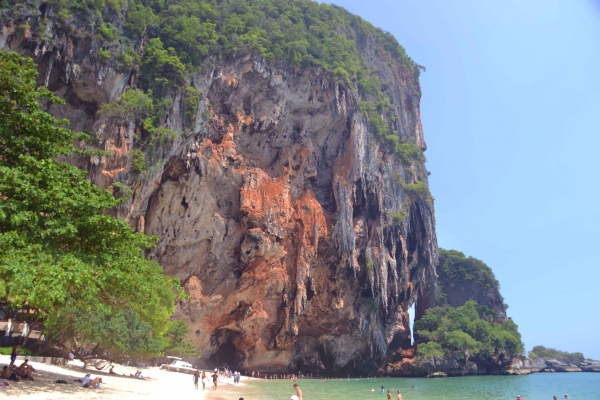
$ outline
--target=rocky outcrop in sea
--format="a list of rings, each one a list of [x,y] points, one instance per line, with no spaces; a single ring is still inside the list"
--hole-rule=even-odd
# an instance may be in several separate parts
[[[539,372],[600,372],[600,361],[594,360],[585,360],[577,362],[568,362],[564,360],[554,359],[548,359],[540,357],[532,357],[528,358],[516,358],[507,370],[509,374],[521,375]]]

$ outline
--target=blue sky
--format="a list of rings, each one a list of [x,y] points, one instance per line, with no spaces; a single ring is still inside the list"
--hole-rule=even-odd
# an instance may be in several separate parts
[[[428,69],[421,76],[422,94],[421,110],[426,142],[431,191],[435,199],[439,247],[458,250],[484,261],[494,270],[509,308],[508,313],[519,326],[527,349],[539,344],[567,351],[581,351],[588,357],[600,359],[600,109],[600,1],[594,0],[426,0],[334,0],[334,4],[340,5],[394,35],[415,61]]]

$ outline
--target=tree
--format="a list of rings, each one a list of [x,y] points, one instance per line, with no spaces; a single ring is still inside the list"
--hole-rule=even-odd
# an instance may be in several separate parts
[[[473,355],[478,353],[479,349],[479,343],[468,334],[464,332],[458,330],[447,333],[446,336],[447,343],[450,348],[461,351],[467,355]]]
[[[118,332],[125,324],[135,321],[137,329],[158,342],[141,343],[132,348],[155,353],[163,348],[156,345],[167,332],[179,283],[163,274],[160,265],[144,258],[144,250],[154,246],[158,239],[133,232],[128,224],[104,213],[120,203],[110,191],[101,189],[85,179],[86,172],[68,164],[55,161],[56,157],[70,155],[75,151],[73,140],[85,138],[65,128],[66,120],[58,120],[43,110],[41,100],[57,103],[63,102],[44,87],[36,88],[35,82],[37,74],[34,62],[15,53],[0,52],[0,301],[15,308],[28,307],[35,318],[43,321],[46,334],[52,341],[65,347],[81,345],[83,341],[96,343],[100,355],[122,354],[127,347],[123,345],[124,337]]]
[[[165,355],[186,356],[192,356],[199,357],[198,349],[190,342],[188,338],[190,333],[190,329],[187,323],[184,320],[176,319],[170,322],[168,330],[165,336],[168,341],[164,348]]]
[[[480,317],[478,309],[482,308],[476,302],[471,300],[460,307],[435,307],[428,309],[423,317],[415,322],[416,339],[420,342],[427,342],[418,346],[418,356],[428,357],[432,355],[449,354],[455,352],[461,352],[467,358],[471,357],[488,358],[494,359],[505,353],[511,357],[523,352],[523,344],[516,324],[510,319],[495,321],[488,321]]]

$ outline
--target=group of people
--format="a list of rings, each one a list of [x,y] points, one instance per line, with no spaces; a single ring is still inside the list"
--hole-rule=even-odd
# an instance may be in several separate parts
[[[299,375],[293,374],[273,374],[269,375],[265,372],[263,375],[264,380],[279,380],[288,379],[293,381],[297,381],[299,377],[300,378],[304,378],[304,376],[301,371],[297,374]],[[251,377],[261,379],[260,372],[258,372],[252,371],[251,373]],[[312,378],[312,374],[310,374],[311,379]]]
[[[393,400],[393,396],[390,390],[387,390],[387,399],[389,400]],[[402,400],[402,396],[400,390],[398,390],[396,394],[396,399],[398,400]],[[385,393],[385,389],[383,385],[381,387],[381,392],[384,393]],[[371,392],[375,392],[375,388],[371,388]],[[413,388],[414,390],[414,385]]]
[[[29,364],[29,360],[27,359],[17,368],[15,363],[19,352],[19,346],[17,343],[12,349],[10,357],[10,363],[8,366],[4,366],[0,375],[3,379],[11,380],[17,382],[24,380],[34,381],[33,374],[36,370]]]
[[[2,372],[0,373],[1,377],[8,380],[12,380],[16,382],[23,380],[27,380],[34,381],[33,374],[36,370],[29,364],[27,359],[17,368],[14,363],[12,360],[9,366],[4,366]]]
[[[206,385],[209,379],[209,378],[204,371],[201,372],[197,369],[193,375],[193,380],[196,391],[198,389],[200,381],[202,384],[202,390],[206,390]],[[218,369],[215,369],[214,373],[210,377],[213,382],[213,391],[217,389],[219,378]]]
[[[130,374],[130,377],[132,377],[136,379],[147,380],[152,380],[152,378],[148,377],[146,377],[142,376],[142,371],[140,370],[136,370],[135,374]]]
[[[200,372],[199,370],[196,370],[193,376],[194,386],[195,384],[195,389],[198,390],[199,382],[200,381],[201,381],[203,390],[205,390],[206,386],[206,383],[208,379],[204,371]]]
[[[241,373],[237,371],[235,371],[232,376],[233,376],[235,386],[236,384],[237,386],[240,382],[241,377]]]

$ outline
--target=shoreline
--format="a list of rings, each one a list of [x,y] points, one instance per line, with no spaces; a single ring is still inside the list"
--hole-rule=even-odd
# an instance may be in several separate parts
[[[246,400],[257,398],[288,398],[292,391],[293,382],[288,379],[268,379],[243,376],[239,385],[233,385],[233,378],[225,378],[219,382],[218,391],[212,391],[212,382],[207,383],[207,390],[195,390],[191,375],[161,370],[155,367],[141,369],[143,375],[153,378],[152,380],[140,380],[121,375],[111,375],[106,372],[98,371],[93,366],[84,370],[81,363],[70,363],[65,366],[59,366],[30,362],[37,370],[33,382],[25,381],[17,383],[8,380],[10,387],[0,387],[0,396],[24,400],[35,399],[53,400],[66,399],[102,399],[106,400],[129,399],[168,399],[180,397],[209,400],[236,400],[243,396]],[[412,391],[407,390],[412,385],[419,389],[429,385],[416,377],[400,377],[384,376],[380,377],[323,378],[326,386],[321,386],[320,378],[302,378],[297,381],[300,386],[315,399],[329,398],[330,394],[321,393],[322,388],[329,387],[332,393],[343,387],[374,387],[378,390],[374,393],[370,392],[364,396],[377,396],[381,394],[377,388],[381,385],[398,387],[396,382],[390,383],[396,379],[409,379],[402,389],[406,391],[406,400],[411,400]],[[82,379],[86,373],[103,378],[102,388],[97,390],[84,388],[73,379]],[[134,373],[136,368],[115,364],[115,372],[122,374]],[[7,365],[9,361],[9,356],[0,356],[0,366]],[[58,379],[66,380],[70,384],[58,384],[54,382]],[[511,380],[515,386],[522,380]],[[526,391],[519,388],[519,393]],[[204,368],[205,373],[211,371]],[[561,376],[565,374],[555,373]]]
[[[217,392],[212,390],[212,382],[207,383],[207,388],[203,392],[201,382],[197,391],[194,387],[192,375],[161,370],[157,367],[140,368],[142,375],[151,379],[147,380],[136,379],[131,376],[138,368],[115,364],[114,370],[116,374],[96,370],[92,365],[85,369],[82,362],[71,362],[63,366],[52,365],[31,361],[29,362],[36,370],[33,381],[14,382],[0,378],[0,382],[8,382],[9,387],[0,387],[0,397],[21,399],[25,400],[32,399],[58,400],[67,399],[103,399],[107,400],[128,399],[168,399],[174,396],[181,397],[194,396],[195,399],[222,400],[230,400],[233,387],[233,379],[229,378],[220,381]],[[87,373],[91,374],[92,378],[101,377],[103,381],[100,389],[83,388],[80,383],[75,381],[84,377]],[[10,361],[10,356],[0,356],[0,366],[8,365]],[[243,387],[246,377],[242,377],[239,387]],[[56,383],[57,379],[69,382],[66,384]],[[23,361],[18,359],[15,365],[20,365]]]

